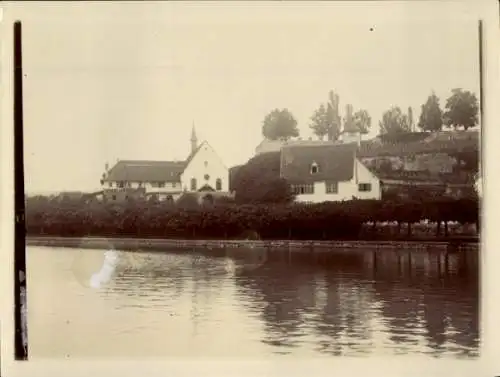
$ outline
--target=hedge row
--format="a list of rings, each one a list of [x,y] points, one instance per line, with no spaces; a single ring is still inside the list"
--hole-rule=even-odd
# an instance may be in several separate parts
[[[207,204],[188,208],[165,202],[131,202],[119,204],[95,202],[43,200],[35,199],[27,199],[26,212],[27,235],[90,236],[122,236],[213,239],[218,238],[241,238],[250,233],[256,234],[263,239],[357,239],[363,223],[393,221],[412,224],[424,219],[436,222],[457,221],[461,223],[477,223],[479,219],[478,201],[473,199],[451,200],[435,200],[426,202],[394,201],[366,201],[356,200],[344,202],[329,202],[311,205],[298,204],[280,205],[238,205],[229,203]]]

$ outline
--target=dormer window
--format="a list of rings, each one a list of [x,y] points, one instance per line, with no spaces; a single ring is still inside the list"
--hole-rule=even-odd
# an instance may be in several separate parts
[[[317,174],[319,171],[319,167],[317,163],[315,162],[314,161],[311,165],[311,166],[310,170],[311,174]]]

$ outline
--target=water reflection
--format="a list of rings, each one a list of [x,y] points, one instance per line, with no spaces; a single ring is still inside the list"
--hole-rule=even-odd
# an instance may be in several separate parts
[[[364,251],[325,252],[312,255],[308,249],[291,254],[286,250],[270,254],[265,250],[193,250],[189,252],[149,253],[118,252],[111,280],[98,289],[76,284],[97,271],[104,257],[102,251],[40,248],[30,248],[28,252],[30,325],[32,355],[57,357],[70,352],[73,356],[130,357],[159,356],[266,356],[273,353],[307,357],[316,355],[359,356],[418,353],[436,357],[473,357],[478,355],[479,341],[479,289],[478,256],[473,253],[444,255],[438,252]],[[59,332],[64,329],[74,337],[41,337],[48,332]],[[54,300],[41,299],[39,295],[57,297],[68,305],[62,305]]]

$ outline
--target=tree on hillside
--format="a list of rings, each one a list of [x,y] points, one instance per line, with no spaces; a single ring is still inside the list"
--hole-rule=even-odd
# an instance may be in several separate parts
[[[409,106],[408,109],[408,122],[409,130],[412,132],[414,132],[414,123],[413,110],[411,106]]]
[[[341,127],[341,120],[339,112],[339,96],[332,89],[329,93],[329,101],[327,105],[327,118],[330,125],[328,132],[328,140],[333,141],[338,139],[340,135]]]
[[[318,109],[315,110],[311,118],[311,123],[309,126],[315,135],[321,140],[323,140],[325,136],[329,133],[331,125],[329,121],[329,117],[328,113],[327,108],[324,104],[321,104]]]
[[[409,127],[408,116],[402,112],[401,108],[395,106],[383,113],[382,120],[379,122],[380,132],[381,135],[391,135],[409,132]]]
[[[312,129],[314,134],[322,141],[326,135],[329,140],[337,140],[340,134],[340,118],[338,108],[339,96],[332,91],[329,91],[329,100],[326,105],[322,103],[314,112],[311,118],[311,123],[309,127]]]
[[[475,94],[471,92],[457,88],[452,90],[452,95],[447,99],[445,108],[444,119],[445,125],[448,127],[452,127],[456,130],[457,128],[462,127],[466,130],[475,127],[478,123],[478,117],[479,107],[478,100]]]
[[[421,106],[421,112],[418,124],[418,127],[424,131],[430,131],[432,132],[441,130],[443,125],[443,114],[439,102],[439,98],[433,92],[428,98],[426,102]]]
[[[293,201],[294,197],[287,182],[280,177],[280,152],[271,152],[255,156],[244,165],[239,168],[234,177],[234,183],[235,199],[237,203],[245,204],[246,203],[287,203]]]
[[[361,109],[357,111],[356,111],[353,116],[353,125],[357,131],[358,130],[361,134],[368,134],[370,130],[371,126],[371,118],[368,113],[367,110]]]
[[[271,140],[283,139],[286,140],[290,139],[290,138],[299,136],[299,131],[297,127],[297,121],[288,109],[274,109],[266,116],[263,122],[262,131],[263,136]]]

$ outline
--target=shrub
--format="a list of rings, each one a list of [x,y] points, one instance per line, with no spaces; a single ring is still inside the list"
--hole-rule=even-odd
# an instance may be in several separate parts
[[[433,222],[454,221],[462,223],[477,223],[479,219],[479,203],[475,198],[457,200],[447,199],[438,199],[426,201],[392,200],[377,201],[373,200],[355,200],[343,202],[328,202],[309,205],[296,203],[292,204],[255,204],[237,205],[229,201],[220,203],[216,201],[208,206],[200,205],[188,195],[185,203],[173,205],[167,202],[152,203],[147,201],[135,201],[119,203],[68,201],[35,198],[28,199],[26,209],[26,227],[28,235],[89,236],[129,236],[175,238],[240,238],[249,232],[257,234],[263,239],[356,239],[364,223],[393,222],[412,224],[427,219]]]

